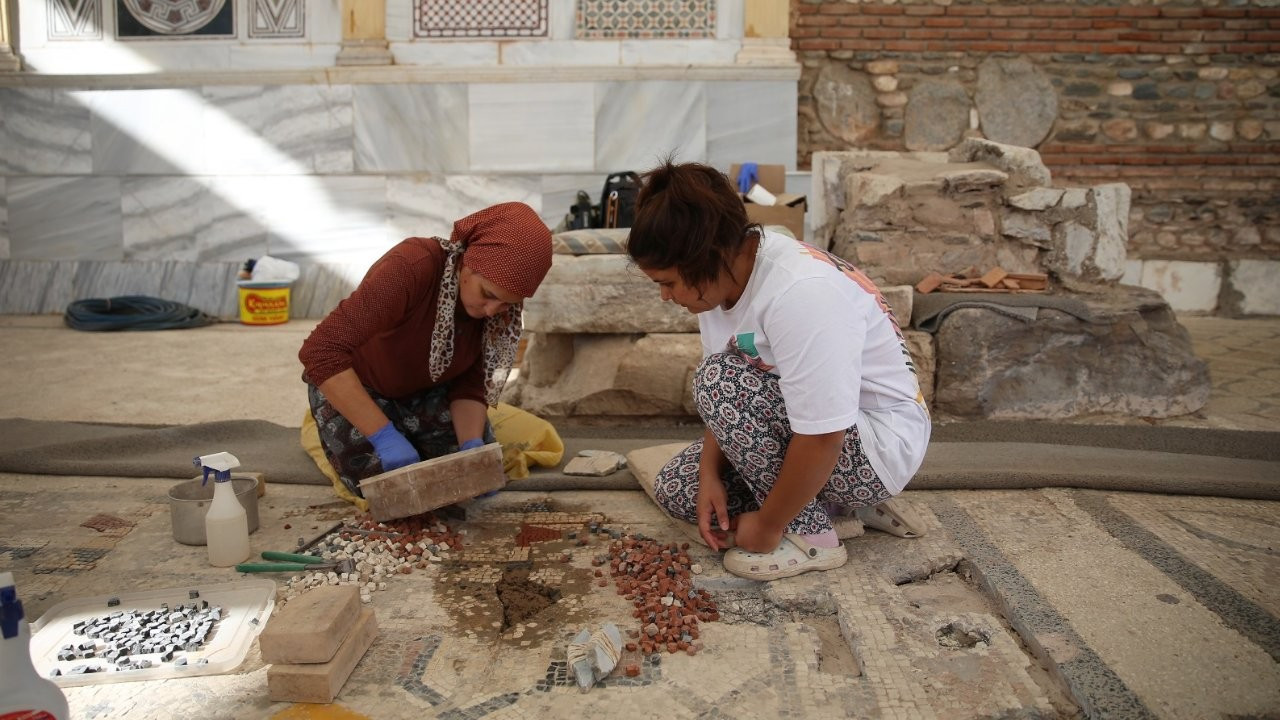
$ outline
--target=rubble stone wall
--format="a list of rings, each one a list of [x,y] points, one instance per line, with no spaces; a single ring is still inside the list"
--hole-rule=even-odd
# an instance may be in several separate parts
[[[1218,263],[1225,274],[1236,259],[1280,261],[1280,9],[1271,0],[1159,2],[1152,0],[990,2],[986,0],[863,2],[798,0],[792,3],[792,43],[804,66],[799,91],[798,162],[804,168],[815,151],[857,149],[905,151],[947,151],[968,135],[1038,149],[1056,184],[1083,186],[1122,182],[1131,187],[1129,259]]]

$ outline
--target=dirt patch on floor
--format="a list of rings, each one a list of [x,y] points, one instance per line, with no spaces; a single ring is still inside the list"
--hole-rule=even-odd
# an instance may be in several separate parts
[[[561,596],[561,591],[529,578],[531,568],[507,566],[495,588],[497,598],[501,604],[503,621],[501,629],[505,631],[513,626],[539,614],[558,601]]]

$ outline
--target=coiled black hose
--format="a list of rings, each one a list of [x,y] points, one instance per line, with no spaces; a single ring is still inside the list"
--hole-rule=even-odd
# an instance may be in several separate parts
[[[75,301],[68,306],[64,314],[64,321],[67,326],[82,331],[154,330],[179,329],[201,327],[217,322],[216,318],[209,316],[197,309],[180,303],[147,296],[121,296],[103,299],[98,298]]]

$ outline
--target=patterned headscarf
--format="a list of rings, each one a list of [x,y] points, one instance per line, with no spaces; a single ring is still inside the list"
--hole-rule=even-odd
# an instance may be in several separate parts
[[[459,258],[477,274],[505,291],[522,298],[532,296],[551,266],[551,233],[537,214],[527,205],[515,202],[499,204],[456,221],[450,239],[436,238],[447,255],[441,282],[437,314],[431,341],[429,370],[433,380],[438,380],[452,362],[454,349],[454,322],[459,290]],[[487,404],[495,407],[514,362],[522,327],[522,305],[517,304],[486,320],[483,336],[483,355]]]

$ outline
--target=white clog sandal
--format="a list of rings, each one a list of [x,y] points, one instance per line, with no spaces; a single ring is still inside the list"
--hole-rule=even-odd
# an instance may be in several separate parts
[[[724,555],[724,566],[730,573],[743,578],[761,581],[767,581],[789,577],[810,571],[834,569],[844,565],[848,558],[847,550],[842,544],[834,548],[823,548],[811,545],[798,535],[785,534],[778,548],[768,553],[751,553],[738,548],[731,548]]]
[[[903,538],[919,538],[926,534],[924,523],[918,514],[905,503],[893,497],[881,503],[873,506],[856,508],[856,515],[865,526]]]

